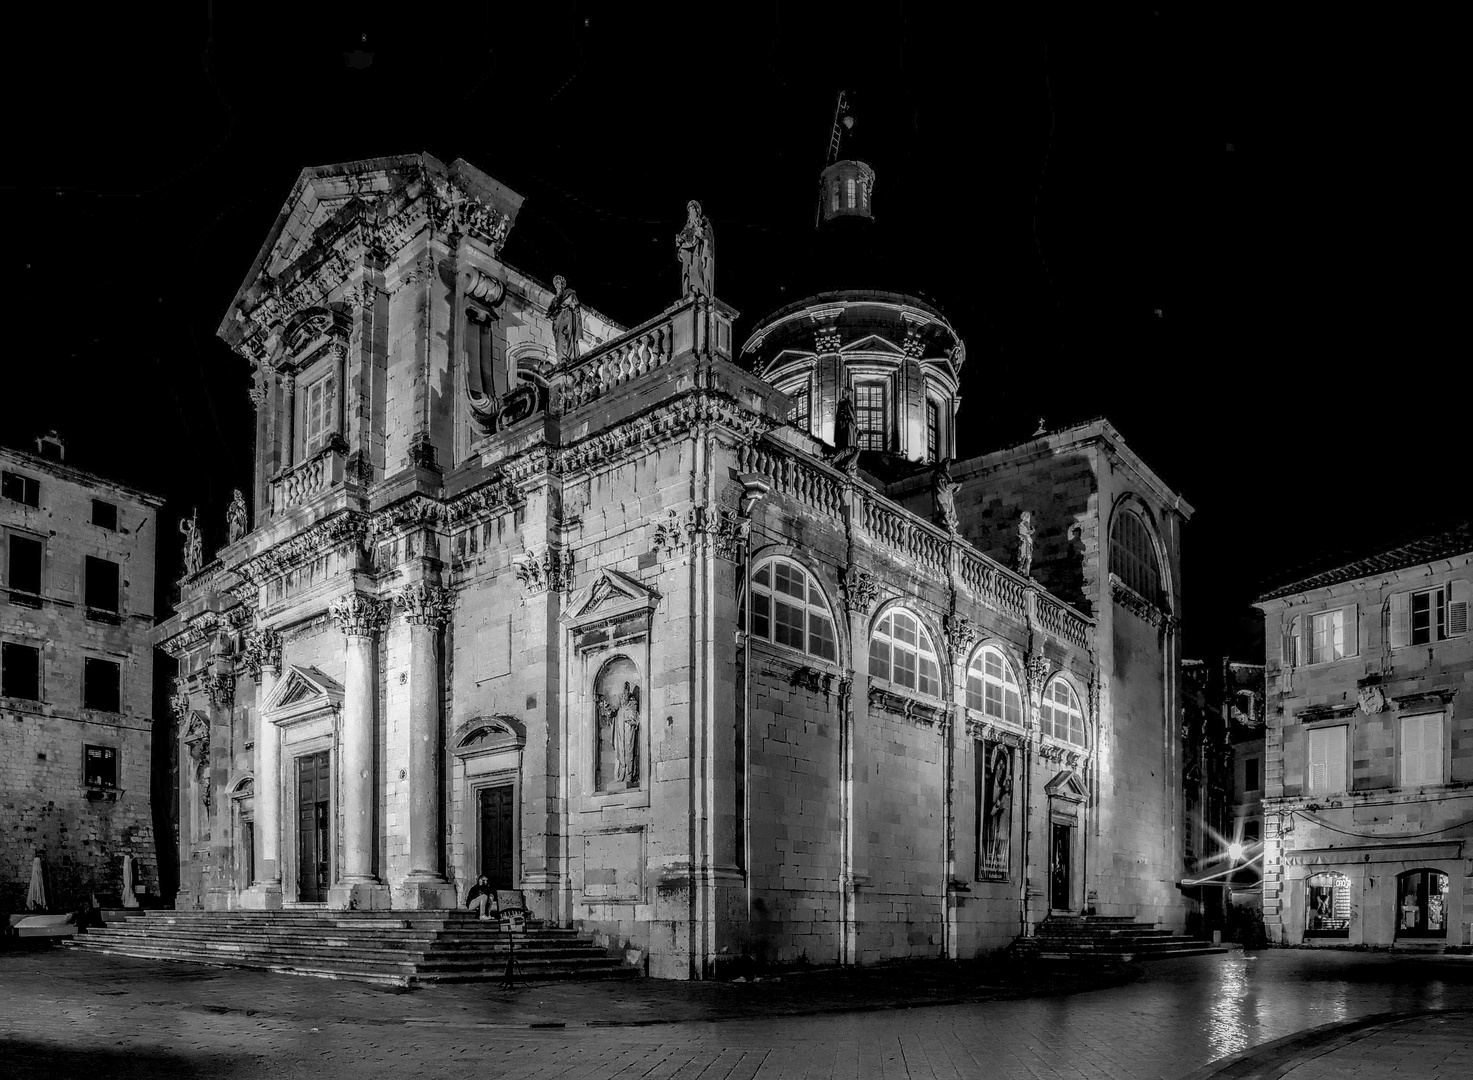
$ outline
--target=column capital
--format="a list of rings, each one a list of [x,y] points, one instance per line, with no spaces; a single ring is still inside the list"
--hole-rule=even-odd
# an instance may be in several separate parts
[[[376,598],[354,592],[333,601],[329,606],[329,613],[347,637],[371,637],[385,621],[386,612],[384,603]]]
[[[449,591],[441,586],[424,581],[406,586],[394,595],[394,604],[411,625],[420,625],[438,628],[444,625],[450,614],[451,598]]]
[[[267,628],[258,628],[246,633],[245,646],[241,654],[242,663],[256,681],[260,681],[263,669],[277,675],[280,671],[282,646],[281,634],[277,631]]]

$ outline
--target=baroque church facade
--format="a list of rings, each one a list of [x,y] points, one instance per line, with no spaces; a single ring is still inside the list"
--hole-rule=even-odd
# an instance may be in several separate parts
[[[765,319],[738,344],[734,311],[715,295],[712,227],[694,202],[677,237],[682,295],[645,322],[625,330],[585,306],[561,277],[549,289],[500,258],[522,198],[468,164],[418,155],[304,170],[219,330],[253,367],[257,425],[251,512],[212,561],[191,564],[178,611],[156,634],[179,666],[181,908],[440,908],[456,906],[479,874],[523,892],[534,915],[640,952],[656,977],[707,978],[733,960],[854,964],[902,956],[973,956],[1002,948],[1052,912],[1134,915],[1180,929],[1183,920],[1179,620],[1181,526],[1192,512],[1103,420],[1041,435],[1023,445],[952,463],[966,347],[938,309],[909,295],[868,291],[821,293]],[[874,172],[840,161],[825,174],[825,216],[866,216]]]

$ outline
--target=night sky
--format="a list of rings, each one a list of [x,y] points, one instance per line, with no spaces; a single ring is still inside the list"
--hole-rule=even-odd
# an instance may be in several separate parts
[[[1456,172],[1450,29],[1363,24],[1296,25],[1242,8],[1132,6],[1088,18],[952,13],[939,4],[572,5],[334,5],[318,13],[252,4],[164,13],[136,4],[99,13],[55,3],[8,16],[9,235],[2,266],[9,307],[0,400],[0,441],[23,448],[50,427],[68,439],[68,462],[166,496],[159,565],[171,579],[181,565],[173,521],[198,505],[209,552],[221,543],[231,488],[249,488],[252,429],[248,366],[213,335],[301,167],[420,151],[473,163],[526,197],[504,258],[544,281],[564,273],[587,305],[632,326],[679,296],[674,244],[688,198],[700,199],[717,232],[717,294],[740,309],[739,343],[762,315],[799,297],[836,91],[851,93],[857,142],[877,172],[874,210],[895,255],[875,285],[933,299],[965,339],[961,457],[1028,438],[1042,415],[1050,429],[1104,414],[1197,512],[1185,531],[1185,655],[1260,658],[1250,602],[1264,582],[1468,512],[1465,352],[1452,333]]]

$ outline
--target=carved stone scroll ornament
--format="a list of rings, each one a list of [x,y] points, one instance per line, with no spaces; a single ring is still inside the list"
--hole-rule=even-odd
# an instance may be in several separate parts
[[[656,555],[662,558],[672,558],[681,554],[686,546],[686,532],[685,523],[677,511],[672,509],[662,518],[655,521],[652,548]]]
[[[1028,658],[1025,670],[1027,686],[1031,705],[1035,709],[1041,708],[1043,691],[1047,683],[1050,669],[1047,659],[1043,655],[1035,653]]]
[[[356,592],[335,600],[329,605],[329,614],[347,637],[371,637],[385,621],[386,613],[383,601]]]
[[[945,616],[945,630],[954,660],[959,663],[964,661],[971,646],[978,636],[978,631],[970,617],[953,612]]]
[[[282,644],[282,638],[278,631],[266,627],[247,632],[244,650],[241,655],[241,663],[258,683],[263,670],[269,670],[274,674],[280,671]]]
[[[420,582],[405,587],[396,595],[395,600],[408,622],[414,625],[430,626],[436,628],[442,627],[450,614],[450,593],[440,585]]]
[[[513,558],[517,576],[526,596],[537,595],[548,591],[565,592],[570,588],[573,577],[573,554],[555,546],[550,545],[539,553],[524,547],[522,555]]]
[[[868,615],[878,595],[879,581],[877,575],[850,564],[841,570],[841,586],[844,596],[846,607],[863,615]]]
[[[745,558],[747,542],[752,522],[750,518],[744,517],[736,511],[723,509],[716,524],[713,540],[715,553],[720,557],[730,561],[739,562]]]

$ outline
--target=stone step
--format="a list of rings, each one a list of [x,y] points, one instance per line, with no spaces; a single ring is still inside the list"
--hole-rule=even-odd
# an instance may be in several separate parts
[[[409,962],[418,964],[442,962],[504,962],[509,954],[532,961],[588,958],[605,959],[604,951],[591,946],[567,945],[509,949],[504,946],[486,946],[481,948],[446,950],[433,947],[410,949],[376,946],[369,942],[268,942],[244,940],[199,942],[195,939],[112,935],[93,933],[84,945],[100,948],[125,948],[134,947],[167,948],[236,956],[293,957],[347,957],[367,961]]]
[[[426,931],[401,931],[370,928],[362,931],[346,928],[306,928],[229,926],[210,929],[207,936],[212,939],[305,940],[332,942],[342,940],[372,940],[391,944],[398,943],[407,947],[420,943],[437,942],[449,946],[474,946],[493,943],[503,946],[514,941],[519,947],[546,944],[565,945],[579,941],[576,932],[521,931],[513,932],[482,930],[430,932]],[[168,925],[159,926],[126,923],[110,925],[90,932],[153,936],[206,937],[197,928]]]

